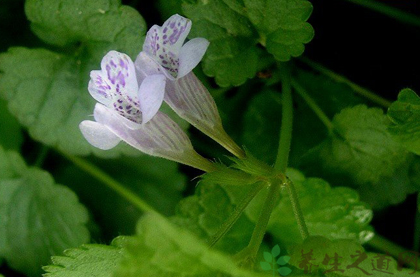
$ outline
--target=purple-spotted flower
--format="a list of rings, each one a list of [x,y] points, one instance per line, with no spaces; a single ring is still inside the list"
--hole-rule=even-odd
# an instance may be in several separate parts
[[[105,150],[114,148],[121,140],[143,152],[153,156],[161,157],[185,164],[207,171],[215,169],[213,164],[195,152],[188,137],[177,124],[164,114],[157,111],[153,117],[148,122],[144,122],[144,106],[139,95],[144,91],[160,93],[165,90],[165,77],[160,74],[152,74],[139,79],[133,61],[126,55],[112,50],[103,59],[101,63],[101,70],[92,71],[88,89],[93,98],[98,101],[94,110],[94,121],[84,121],[80,123],[80,128],[85,138],[94,146]]]
[[[141,90],[139,94],[140,105],[142,108],[144,121],[146,122],[155,116],[163,100],[182,118],[219,143],[236,156],[244,158],[244,153],[241,149],[225,132],[215,103],[209,92],[192,71],[201,60],[207,49],[209,42],[203,38],[194,38],[183,44],[191,28],[191,21],[179,15],[173,15],[161,26],[154,25],[148,32],[141,52],[134,63],[138,73],[138,80],[151,80],[146,83],[154,83],[153,87],[160,89],[148,90]],[[163,82],[166,90],[160,90]],[[157,75],[166,77],[164,79],[156,77]]]

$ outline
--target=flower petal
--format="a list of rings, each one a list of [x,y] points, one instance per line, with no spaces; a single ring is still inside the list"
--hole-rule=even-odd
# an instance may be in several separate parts
[[[136,71],[137,78],[138,84],[141,84],[146,77],[150,75],[159,74],[163,72],[164,70],[159,64],[146,53],[143,51],[141,52],[140,52],[136,59],[134,63]]]
[[[97,103],[95,106],[94,113],[94,117],[96,121],[104,125],[106,125],[108,118],[109,117],[104,117],[100,114],[96,113],[97,108],[100,106],[108,110],[110,114],[111,112],[115,117],[118,118],[119,122],[130,129],[137,129],[141,127],[141,124],[138,123],[128,119],[120,114],[118,112],[111,108],[109,108],[101,104]]]
[[[125,97],[129,97],[135,101],[137,97],[138,85],[135,70],[134,64],[130,58],[130,57],[125,54],[114,51],[109,51],[104,57],[101,62],[102,77],[106,77],[107,83],[111,86],[110,91],[114,94],[114,98]]]
[[[117,136],[112,131],[102,124],[97,122],[85,120],[80,123],[79,127],[83,135],[89,143],[98,148],[104,150],[108,150],[114,148],[122,140]]]
[[[185,164],[206,171],[214,170],[214,165],[206,159],[195,152],[188,137],[176,123],[163,113],[159,112],[147,123],[142,125],[137,129],[130,129],[125,124],[121,124],[121,118],[115,111],[97,103],[94,112],[95,118],[99,120],[116,135],[130,145],[143,152],[150,155],[164,158]]]
[[[177,77],[179,62],[178,55],[185,40],[191,28],[191,21],[188,19],[176,14],[172,16],[164,23],[162,27],[155,25],[148,31],[145,42],[142,50],[151,56],[174,77]]]
[[[179,56],[179,65],[177,78],[182,78],[190,72],[196,67],[203,57],[209,45],[209,41],[203,38],[194,38],[183,45],[180,51]]]
[[[139,90],[139,97],[140,109],[142,113],[142,123],[144,124],[148,122],[156,114],[160,107],[163,101],[165,90],[166,76],[162,74],[154,74],[156,75],[151,75],[145,78],[142,83]]]
[[[165,97],[164,99],[179,116],[187,121],[202,132],[216,141],[237,157],[245,157],[244,153],[241,149],[226,133],[223,127],[215,102],[209,92],[193,73],[191,72],[182,78],[167,83],[167,87]]]
[[[113,95],[111,90],[111,86],[104,75],[101,70],[93,70],[90,74],[90,78],[91,78],[88,85],[88,90],[92,97],[99,102],[103,104],[108,106],[112,103]]]

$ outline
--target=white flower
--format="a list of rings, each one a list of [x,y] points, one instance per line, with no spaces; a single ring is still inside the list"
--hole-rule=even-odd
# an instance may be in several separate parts
[[[143,46],[143,50],[138,56],[135,62],[138,80],[154,79],[150,81],[152,87],[160,88],[164,82],[166,90],[152,90],[140,89],[139,96],[144,122],[152,119],[164,101],[182,118],[219,143],[236,156],[244,158],[244,153],[225,132],[215,103],[209,92],[192,71],[201,60],[209,45],[208,41],[203,38],[194,38],[183,44],[191,28],[191,21],[179,15],[173,15],[161,26],[154,25],[148,32]],[[156,75],[166,76],[165,80],[156,78]]]
[[[155,115],[146,124],[143,120],[143,108],[142,101],[139,95],[140,91],[150,91],[154,93],[162,93],[165,89],[165,81],[166,77],[160,74],[152,74],[138,81],[133,61],[126,55],[115,51],[110,51],[103,59],[101,63],[101,70],[92,71],[88,89],[93,98],[98,101],[94,110],[94,121],[84,121],[80,123],[80,129],[87,140],[94,146],[105,150],[113,148],[122,140],[141,151],[150,155],[161,157],[192,166],[207,171],[213,170],[213,164],[195,152],[188,137],[176,123],[163,113],[156,111]]]

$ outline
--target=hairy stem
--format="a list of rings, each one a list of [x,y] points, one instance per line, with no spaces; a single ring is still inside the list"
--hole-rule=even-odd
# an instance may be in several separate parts
[[[281,184],[276,182],[270,185],[268,193],[256,224],[256,227],[253,233],[250,241],[248,247],[252,252],[256,256],[265,234],[268,223],[273,209],[276,203],[276,200],[279,195],[279,192]]]
[[[114,179],[98,167],[84,159],[66,154],[67,153],[60,152],[63,156],[74,164],[82,170],[94,177],[111,189],[127,200],[135,206],[140,210],[146,212],[154,211],[154,208],[149,205],[145,201],[128,189],[126,188],[120,183]]]
[[[351,2],[362,6],[393,18],[405,23],[420,27],[420,18],[412,14],[382,3],[378,1],[370,0],[348,0],[346,1]]]
[[[210,247],[212,247],[228,232],[237,221],[242,214],[245,209],[252,200],[266,185],[265,183],[259,183],[254,185],[252,189],[242,200],[235,208],[233,212],[228,218],[221,226],[217,232],[212,237],[210,241]]]
[[[309,237],[309,233],[304,218],[300,205],[296,191],[296,190],[293,183],[289,178],[286,183],[290,198],[292,206],[293,211],[298,224],[301,235],[303,240],[304,240]]]
[[[289,70],[288,64],[282,64],[283,68],[281,68],[282,90],[282,117],[278,150],[274,168],[280,172],[285,173],[287,166],[291,143],[292,136],[293,118],[293,105],[291,85],[290,68]]]
[[[372,102],[377,104],[385,108],[387,108],[391,105],[391,101],[389,101],[379,96],[373,92],[356,84],[345,77],[340,75],[321,65],[307,58],[303,57],[299,59],[309,66],[339,83],[343,83],[349,86],[353,91],[362,96],[366,98]]]
[[[257,221],[250,241],[247,247],[237,254],[235,255],[235,259],[239,261],[242,266],[247,267],[251,267],[254,265],[257,255],[259,249],[265,234],[269,221],[272,212],[276,203],[276,200],[279,195],[279,192],[281,184],[277,182],[273,182],[270,186],[264,203]]]
[[[292,85],[295,90],[304,100],[308,105],[311,108],[321,121],[326,127],[328,129],[329,133],[331,133],[333,129],[333,125],[331,121],[328,117],[318,105],[315,101],[299,83],[294,79],[292,79]]]
[[[279,171],[284,174],[286,170],[288,161],[288,157],[290,149],[291,144],[293,116],[293,106],[292,93],[291,89],[292,83],[291,79],[290,72],[286,66],[282,72],[282,89],[283,93],[282,104],[282,124],[280,132],[280,138],[277,158],[274,167]],[[286,183],[291,201],[295,217],[299,226],[301,233],[303,239],[306,239],[309,235],[300,206],[298,197],[296,191],[292,182],[289,179]]]

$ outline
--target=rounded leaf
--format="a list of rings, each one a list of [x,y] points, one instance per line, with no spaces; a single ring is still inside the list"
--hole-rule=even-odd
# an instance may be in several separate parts
[[[288,263],[290,259],[290,256],[282,256],[277,260],[277,264],[282,265],[284,265]]]
[[[282,267],[278,269],[278,271],[281,276],[285,276],[289,275],[292,271],[290,268],[286,267]]]
[[[272,249],[271,253],[273,257],[277,257],[280,253],[281,251],[279,245],[275,245]]]
[[[263,253],[264,258],[266,261],[271,263],[272,261],[273,263],[273,256],[270,254],[272,253],[266,252]]]
[[[262,269],[268,271],[266,270],[270,270],[272,269],[270,264],[267,262],[260,262],[260,265]]]

